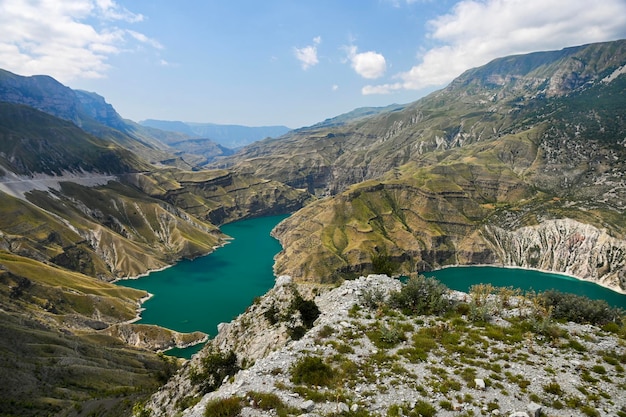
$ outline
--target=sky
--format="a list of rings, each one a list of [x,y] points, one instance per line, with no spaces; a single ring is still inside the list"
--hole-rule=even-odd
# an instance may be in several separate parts
[[[445,85],[469,68],[481,66],[498,57],[626,38],[626,0],[177,0],[0,0],[0,68],[22,75],[48,74],[69,87],[99,93],[125,118],[137,121],[153,119],[255,126],[280,125],[296,128],[313,124],[360,107],[412,102]]]

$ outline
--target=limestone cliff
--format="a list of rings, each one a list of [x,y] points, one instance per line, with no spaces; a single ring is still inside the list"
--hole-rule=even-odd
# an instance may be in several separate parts
[[[130,346],[155,351],[162,351],[176,347],[183,348],[204,342],[208,339],[208,335],[201,332],[182,333],[163,328],[159,326],[127,323],[128,324],[115,324],[100,332],[119,339]]]
[[[545,221],[538,225],[509,230],[494,226],[485,226],[482,234],[491,245],[497,262],[505,265],[539,269],[547,271],[560,272],[598,283],[616,290],[626,291],[626,241],[609,236],[605,230],[600,230],[590,225],[567,219]]]

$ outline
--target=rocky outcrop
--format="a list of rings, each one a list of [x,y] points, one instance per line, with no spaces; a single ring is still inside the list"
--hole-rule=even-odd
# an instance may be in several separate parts
[[[303,207],[311,198],[309,194],[276,181],[263,179],[253,175],[235,173],[225,170],[218,170],[195,172],[171,170],[163,170],[150,173],[127,175],[126,180],[150,195],[167,202],[200,220],[210,222],[217,225],[245,218],[266,216],[293,212]]]
[[[267,356],[272,352],[281,348],[290,342],[289,329],[301,324],[297,316],[292,316],[279,318],[278,315],[282,314],[288,310],[298,290],[289,276],[283,276],[278,278],[272,289],[231,322],[218,325],[218,334],[208,342],[206,347],[187,362],[178,374],[168,381],[166,385],[156,394],[152,397],[149,406],[163,415],[174,415],[180,403],[184,398],[199,394],[198,388],[192,385],[189,379],[191,374],[200,368],[204,357],[215,351],[224,352],[236,352],[239,364],[250,364]],[[274,312],[277,317],[271,317]]]
[[[430,316],[408,317],[384,309],[370,310],[366,301],[375,292],[382,300],[401,288],[400,281],[384,276],[372,275],[345,282],[337,288],[323,290],[313,299],[321,312],[313,327],[300,339],[276,344],[223,383],[216,391],[203,395],[198,393],[188,376],[191,369],[200,365],[204,351],[192,358],[174,378],[155,395],[147,405],[154,416],[204,417],[207,404],[224,399],[240,399],[243,409],[239,415],[260,417],[277,415],[273,406],[268,409],[252,400],[254,393],[263,393],[290,408],[295,415],[321,416],[361,411],[368,415],[403,415],[419,406],[445,417],[463,413],[474,414],[509,415],[520,410],[528,410],[529,416],[544,412],[550,415],[582,415],[583,402],[563,404],[567,398],[579,398],[582,386],[592,395],[601,392],[587,409],[603,410],[610,415],[626,408],[626,400],[620,394],[621,366],[597,365],[605,358],[617,364],[609,355],[616,355],[621,343],[619,337],[592,326],[573,324],[559,325],[560,336],[548,343],[544,336],[511,337],[513,325],[503,317],[520,316],[524,298],[508,299],[506,308],[486,326],[465,323],[465,316],[452,319]],[[220,344],[245,357],[251,352],[246,346],[267,344],[268,319],[258,312],[273,303],[281,303],[284,286],[278,285],[253,307],[219,331]],[[322,381],[316,387],[294,382],[293,373],[304,358],[318,358],[322,365],[334,370],[334,376],[343,380],[344,384],[326,386]],[[392,343],[377,341],[376,334],[386,330]],[[468,294],[454,293],[452,298],[468,300]],[[244,324],[247,332],[232,331]],[[540,407],[534,402],[538,397],[544,405]]]
[[[115,324],[100,332],[117,338],[131,346],[154,351],[164,351],[173,348],[183,348],[205,342],[209,336],[201,332],[183,333],[178,332],[158,326],[141,324]]]
[[[484,226],[483,235],[490,244],[496,258],[504,265],[538,269],[546,271],[565,273],[609,287],[615,290],[626,291],[626,241],[614,238],[605,231],[588,224],[585,224],[569,219],[543,221],[540,225],[519,228],[515,230],[508,230],[495,226]]]

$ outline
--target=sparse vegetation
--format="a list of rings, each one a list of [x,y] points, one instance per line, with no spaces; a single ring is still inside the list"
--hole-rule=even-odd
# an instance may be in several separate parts
[[[331,366],[324,362],[322,358],[315,356],[304,356],[295,363],[291,370],[291,379],[294,384],[304,384],[316,386],[329,386],[332,384],[334,377],[334,372]]]
[[[211,392],[218,388],[222,383],[225,377],[234,375],[239,369],[237,362],[237,356],[233,351],[227,352],[212,351],[202,357],[200,369],[192,368],[190,372],[190,379],[193,384],[199,387],[199,390],[203,393]]]
[[[204,414],[207,417],[237,417],[241,411],[243,407],[240,398],[236,397],[229,397],[231,398],[217,399],[213,400],[207,403]]]
[[[435,279],[420,276],[410,278],[400,291],[391,294],[389,303],[392,307],[400,309],[411,314],[419,315],[430,314],[441,314],[447,311],[451,308],[451,302],[446,296],[449,291],[447,287]]]

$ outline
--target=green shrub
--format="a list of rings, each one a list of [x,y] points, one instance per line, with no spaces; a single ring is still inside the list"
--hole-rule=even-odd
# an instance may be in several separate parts
[[[441,314],[451,309],[451,303],[447,296],[449,289],[443,284],[433,278],[427,278],[421,275],[416,277],[411,277],[399,292],[391,293],[389,302],[391,306],[417,315],[430,314]]]
[[[543,386],[544,392],[549,393],[547,394],[552,394],[560,396],[564,393],[559,383],[555,381],[551,381],[553,382],[547,384]]]
[[[604,375],[607,372],[605,368],[601,365],[595,365],[592,367],[592,371],[598,374]]]
[[[298,414],[299,410],[296,409],[285,404],[276,394],[263,392],[257,392],[253,391],[247,393],[246,397],[254,402],[254,408],[255,408],[267,411],[273,410],[279,417]]]
[[[552,317],[558,320],[563,320],[572,321],[578,323],[590,323],[596,325],[605,325],[612,322],[620,323],[625,311],[618,308],[613,308],[604,300],[593,300],[586,297],[568,293],[564,293],[554,290],[550,290],[540,294],[540,301],[544,307],[552,309]]]
[[[362,293],[360,297],[360,302],[367,308],[371,310],[376,310],[385,305],[386,303],[386,293],[381,289],[376,287],[371,289],[365,289]]]
[[[271,325],[273,325],[279,322],[280,320],[280,311],[273,303],[264,313],[265,318],[266,318]]]
[[[443,400],[439,401],[439,406],[443,409],[447,411],[451,411],[453,410],[453,406],[451,402],[447,400]]]
[[[382,324],[376,330],[368,332],[367,333],[368,338],[373,342],[375,346],[381,349],[387,348],[391,348],[395,346],[402,341],[405,341],[406,339],[404,332],[397,328],[397,326],[393,326],[390,328]]]
[[[587,416],[592,417],[596,417],[601,415],[599,411],[596,409],[588,405],[582,405],[580,408],[581,411]]]
[[[289,327],[288,330],[288,334],[292,340],[300,340],[306,333],[307,329],[303,326],[296,326],[294,327]]]
[[[291,379],[294,384],[303,384],[321,386],[330,386],[333,380],[334,375],[333,368],[324,362],[320,357],[308,356],[304,356],[297,361],[291,368]]]
[[[191,382],[199,387],[202,393],[206,393],[214,391],[218,388],[226,377],[234,375],[240,369],[237,363],[237,358],[235,353],[231,351],[226,353],[212,351],[201,359],[200,369],[192,368],[190,372],[190,378]]]
[[[313,325],[314,321],[318,318],[320,314],[320,310],[316,304],[313,300],[305,300],[300,294],[296,294],[291,304],[290,309],[293,311],[299,311],[302,321],[305,327],[309,330]]]
[[[238,416],[242,409],[241,400],[237,397],[229,397],[231,398],[220,399],[216,399],[211,401],[207,403],[204,414],[207,417],[234,417]]]
[[[429,403],[423,400],[418,401],[413,409],[409,414],[410,416],[433,417],[436,413],[436,409]]]

